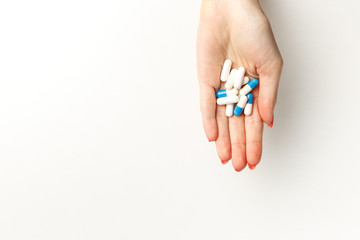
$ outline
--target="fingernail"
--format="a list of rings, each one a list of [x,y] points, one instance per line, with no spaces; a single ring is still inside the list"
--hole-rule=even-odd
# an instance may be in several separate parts
[[[248,165],[251,170],[254,170],[256,166],[257,165],[249,165],[251,164]]]
[[[271,128],[273,127],[274,120],[274,115],[270,124],[266,124]]]
[[[242,170],[239,170],[235,169],[236,172],[240,172]]]
[[[224,165],[228,163],[227,161],[222,161],[220,162]]]

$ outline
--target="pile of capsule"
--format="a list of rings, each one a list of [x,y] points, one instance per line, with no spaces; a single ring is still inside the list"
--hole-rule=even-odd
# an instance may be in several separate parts
[[[245,68],[241,67],[237,69],[231,69],[232,61],[228,59],[224,62],[220,78],[221,82],[225,82],[225,89],[216,92],[217,100],[217,105],[226,105],[226,116],[230,117],[234,115],[239,116],[242,114],[243,110],[245,115],[248,116],[252,114],[253,96],[250,92],[259,84],[259,80],[254,77],[251,81],[245,74]],[[235,103],[237,105],[234,107]]]

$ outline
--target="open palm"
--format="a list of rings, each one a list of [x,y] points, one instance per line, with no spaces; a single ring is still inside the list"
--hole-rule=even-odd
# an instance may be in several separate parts
[[[283,61],[275,41],[270,25],[259,4],[256,0],[232,0],[214,1],[204,0],[202,6],[201,15],[198,32],[197,47],[197,55],[198,75],[200,87],[200,103],[204,129],[209,141],[216,141],[216,146],[219,157],[224,164],[231,159],[235,170],[240,171],[248,165],[252,170],[261,160],[262,148],[263,122],[272,127],[273,121],[273,112],[276,101],[277,92]],[[220,81],[220,72],[225,59],[231,59],[233,63],[232,68],[245,67],[247,76],[258,77],[260,82],[259,87],[253,90],[254,99],[253,112],[251,116],[235,116],[228,118],[225,114],[225,106],[216,106],[215,91],[223,87]]]

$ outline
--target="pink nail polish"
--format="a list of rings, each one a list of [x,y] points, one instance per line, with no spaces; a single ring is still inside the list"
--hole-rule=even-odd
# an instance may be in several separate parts
[[[251,164],[248,165],[251,170],[254,170],[256,166],[257,165],[249,165]]]
[[[224,165],[228,163],[228,161],[222,161],[220,162]]]

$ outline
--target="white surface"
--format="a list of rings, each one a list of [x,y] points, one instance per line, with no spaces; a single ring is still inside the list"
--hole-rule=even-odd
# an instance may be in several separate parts
[[[201,124],[196,76],[195,41],[200,1],[157,0],[153,1],[73,1],[1,1],[0,9],[0,239],[62,239],[313,239],[359,239],[360,209],[360,159],[359,148],[360,26],[359,1],[307,0],[303,1],[271,0],[263,1],[263,6],[270,19],[285,61],[273,129],[265,128],[263,160],[254,171],[235,172],[230,165],[222,166],[216,155],[215,146],[206,141]]]

